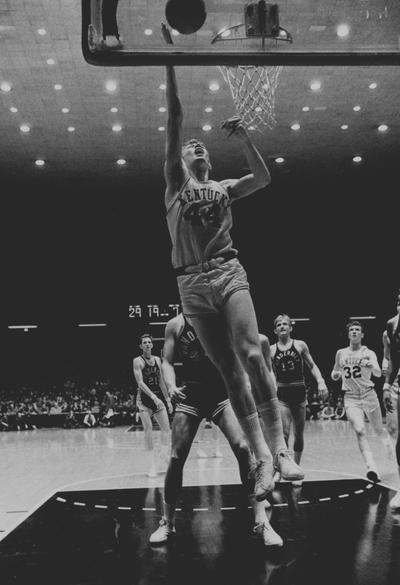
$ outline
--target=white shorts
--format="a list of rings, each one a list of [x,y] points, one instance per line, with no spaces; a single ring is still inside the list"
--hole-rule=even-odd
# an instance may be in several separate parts
[[[357,408],[361,410],[366,414],[370,413],[374,411],[378,408],[380,408],[380,404],[376,393],[374,389],[371,389],[362,394],[360,393],[355,393],[345,392],[344,397],[344,405],[346,410],[353,407]]]

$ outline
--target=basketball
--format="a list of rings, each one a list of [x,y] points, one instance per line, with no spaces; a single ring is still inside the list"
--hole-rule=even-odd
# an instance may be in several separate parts
[[[169,25],[180,33],[183,34],[191,34],[199,30],[206,20],[206,12],[204,0],[168,0],[166,5],[165,12],[166,18]]]

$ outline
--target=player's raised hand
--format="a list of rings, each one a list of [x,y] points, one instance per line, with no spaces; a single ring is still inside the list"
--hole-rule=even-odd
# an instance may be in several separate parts
[[[227,136],[228,138],[233,135],[239,138],[247,137],[247,131],[243,123],[242,119],[238,116],[232,116],[221,123],[221,128],[227,132]]]
[[[186,386],[183,386],[179,388],[177,387],[172,390],[170,395],[172,403],[176,404],[186,399],[186,395],[185,392]]]

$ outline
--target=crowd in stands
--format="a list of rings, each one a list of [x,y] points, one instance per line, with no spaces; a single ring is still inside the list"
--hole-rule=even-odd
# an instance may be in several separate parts
[[[135,394],[136,390],[132,385],[122,384],[117,387],[108,380],[87,384],[74,380],[67,380],[59,384],[38,384],[34,386],[26,385],[15,388],[10,387],[0,389],[0,431],[17,430],[31,430],[44,427],[61,427],[68,428],[100,426],[112,426],[124,424],[130,424],[134,421],[136,408],[135,403]]]

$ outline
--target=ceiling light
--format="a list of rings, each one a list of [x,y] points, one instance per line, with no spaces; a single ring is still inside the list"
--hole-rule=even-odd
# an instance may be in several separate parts
[[[175,36],[179,36],[180,32],[175,29],[172,29],[171,32],[172,35]]]
[[[63,112],[61,113],[68,113],[70,112],[69,108],[65,107],[63,107],[61,111]]]
[[[46,63],[49,65],[53,65],[55,64],[55,60],[52,58],[50,58],[46,60]]]
[[[220,88],[220,86],[218,82],[211,82],[209,86],[209,89],[214,92],[214,91],[218,91]]]
[[[126,159],[122,158],[121,158],[116,161],[119,166],[123,166],[127,163]]]
[[[262,110],[263,109],[259,106],[258,105],[255,109],[256,112],[261,112]]]
[[[282,157],[277,157],[276,159],[275,157],[275,162],[279,164],[281,164],[286,160]]]
[[[117,84],[115,80],[109,80],[105,83],[105,87],[107,91],[114,92],[117,88]]]
[[[357,155],[358,156],[354,156],[352,160],[354,161],[352,162],[359,163],[362,161],[362,157]]]
[[[291,125],[291,129],[296,131],[297,130],[301,129],[300,128],[300,124],[298,123],[294,123]]]
[[[211,113],[213,110],[213,108],[208,106],[209,107],[205,107],[205,112],[207,113]]]
[[[159,126],[158,129],[158,131],[162,132],[165,131],[165,127],[163,126]]]
[[[386,132],[388,130],[388,126],[386,124],[382,124],[378,126],[378,131],[381,132]]]
[[[19,112],[18,111],[18,108],[17,108],[13,106],[11,107],[10,108],[10,112],[15,113]]]
[[[45,29],[41,28],[37,30],[37,34],[41,36],[45,36],[47,33],[47,31]]]
[[[321,87],[321,82],[317,80],[316,80],[312,82],[311,82],[310,86],[311,90],[316,91],[318,91]]]
[[[337,26],[336,32],[338,37],[343,38],[348,36],[350,31],[350,29],[348,25],[346,24],[341,24]]]
[[[206,124],[202,126],[202,130],[206,132],[210,131],[212,129],[211,125],[207,124]]]
[[[62,85],[60,84],[55,84],[54,87],[55,90],[58,91],[62,89]]]
[[[150,29],[146,29],[145,28],[144,33],[146,36],[151,36],[153,34],[153,30],[149,28]]]
[[[24,133],[28,133],[30,130],[30,126],[27,124],[21,124],[20,127],[20,131]]]
[[[7,93],[11,91],[12,87],[10,83],[6,81],[3,81],[0,86],[1,91]]]
[[[346,124],[342,124],[344,125],[341,125],[341,130],[346,130],[350,127]]]
[[[375,82],[373,82],[369,84],[369,88],[372,89],[376,89],[377,87],[377,83]]]
[[[361,106],[357,105],[353,107],[353,110],[357,112],[361,110]]]
[[[42,159],[39,159],[35,160],[35,165],[38,167],[43,167],[45,165],[45,161]]]
[[[249,125],[248,130],[253,131],[256,129],[255,126],[250,126]]]
[[[119,124],[114,124],[112,127],[112,131],[115,132],[120,132],[122,130],[122,126]]]
[[[163,83],[161,85],[160,83],[159,89],[164,90],[166,90],[166,85],[167,84]]]
[[[75,131],[75,127],[71,126],[70,125],[67,129],[67,131],[71,133]]]
[[[166,112],[166,108],[164,107],[159,107],[158,111],[162,113],[165,112]]]
[[[307,112],[311,109],[310,108],[309,106],[303,106],[302,109],[302,111]]]
[[[116,113],[118,112],[118,108],[116,107],[111,107],[110,110],[112,113]]]

